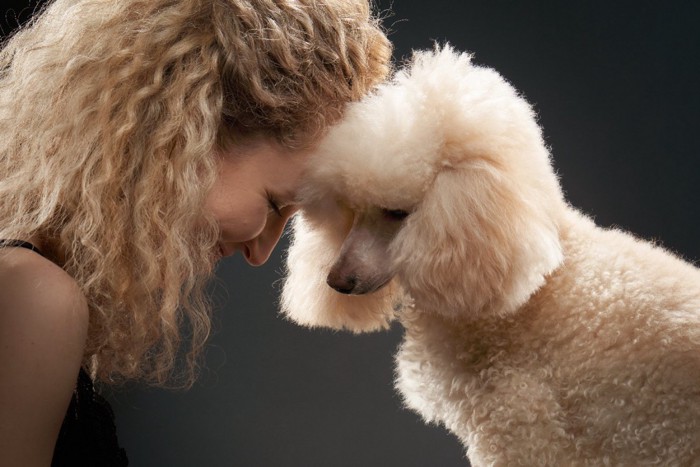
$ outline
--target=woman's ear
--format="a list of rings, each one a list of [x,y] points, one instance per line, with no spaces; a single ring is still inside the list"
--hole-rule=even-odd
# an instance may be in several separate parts
[[[286,275],[282,291],[281,308],[283,314],[299,324],[311,327],[321,326],[358,332],[372,331],[387,328],[393,317],[393,309],[396,293],[396,285],[393,281],[378,291],[368,295],[347,295],[339,293],[327,285],[326,281],[329,271],[339,255],[343,242],[352,222],[352,214],[334,203],[333,209],[315,209],[311,207],[297,214],[292,223],[292,237],[286,260]]]
[[[558,189],[552,191],[551,199],[547,199],[548,188],[521,182],[517,174],[509,174],[481,158],[455,167],[447,167],[439,172],[418,208],[408,219],[391,248],[399,279],[421,310],[440,313],[452,317],[469,316],[505,315],[518,308],[544,283],[545,277],[562,262],[562,254],[559,240],[556,210],[561,204]]]

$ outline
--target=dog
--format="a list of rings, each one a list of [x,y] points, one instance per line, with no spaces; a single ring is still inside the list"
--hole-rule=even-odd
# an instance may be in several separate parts
[[[396,356],[396,386],[406,404],[429,422],[441,423],[459,438],[473,466],[700,465],[700,270],[663,249],[619,230],[602,228],[566,202],[532,108],[495,70],[473,64],[471,56],[446,46],[415,53],[411,63],[362,101],[349,106],[342,120],[323,138],[308,166],[299,215],[294,219],[281,300],[282,313],[299,324],[363,332],[387,328],[395,318],[405,327],[405,336]]]

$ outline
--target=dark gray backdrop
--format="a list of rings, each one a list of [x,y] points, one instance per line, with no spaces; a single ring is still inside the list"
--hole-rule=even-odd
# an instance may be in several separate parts
[[[606,226],[618,226],[662,243],[690,260],[700,259],[700,189],[697,184],[700,111],[700,53],[699,10],[694,1],[649,2],[572,1],[526,2],[502,1],[397,0],[380,2],[380,9],[393,8],[385,21],[396,47],[395,58],[406,57],[412,48],[430,48],[433,40],[447,40],[460,49],[474,52],[478,63],[494,67],[507,77],[536,107],[569,200]],[[440,427],[424,425],[417,416],[403,408],[392,388],[393,354],[402,334],[396,325],[390,332],[359,336],[299,328],[276,315],[281,246],[269,263],[260,269],[249,268],[239,257],[221,263],[213,290],[219,305],[215,333],[208,350],[208,366],[198,384],[186,394],[155,389],[129,388],[109,395],[116,412],[120,440],[128,451],[133,466],[368,466],[467,466],[459,443]],[[12,14],[5,16],[5,24],[15,22]],[[35,3],[16,2],[19,9]]]

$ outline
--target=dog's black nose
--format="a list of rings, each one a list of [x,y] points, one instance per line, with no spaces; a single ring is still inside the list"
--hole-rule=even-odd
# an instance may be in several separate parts
[[[357,275],[351,275],[343,277],[334,275],[335,274],[329,274],[326,281],[329,286],[335,290],[340,293],[347,294],[352,294],[354,291],[357,284]]]

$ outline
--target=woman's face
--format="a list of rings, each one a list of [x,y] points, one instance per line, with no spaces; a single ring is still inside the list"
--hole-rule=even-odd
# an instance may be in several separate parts
[[[266,262],[282,233],[286,223],[296,210],[294,202],[304,164],[310,151],[292,151],[269,139],[256,138],[241,144],[235,145],[226,152],[220,154],[220,171],[216,182],[206,200],[205,209],[217,220],[220,230],[219,253],[223,256],[229,256],[240,250],[250,265],[257,266]]]

